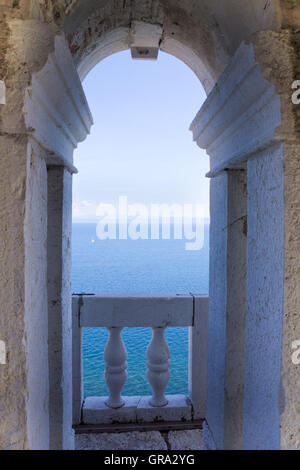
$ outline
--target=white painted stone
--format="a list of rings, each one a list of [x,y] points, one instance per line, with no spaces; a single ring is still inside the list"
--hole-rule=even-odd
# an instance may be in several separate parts
[[[191,339],[190,358],[191,362],[190,371],[190,377],[194,377],[190,382],[190,392],[194,402],[193,417],[198,419],[204,416],[206,388],[206,355],[207,341],[206,326],[208,310],[208,299],[206,295],[154,294],[100,294],[88,296],[73,295],[73,316],[75,324],[74,328],[78,330],[73,346],[80,349],[80,329],[84,326],[105,326],[109,328],[110,324],[126,326],[146,326],[171,324],[169,326],[188,325],[194,325],[194,335]],[[171,404],[165,407],[166,411],[156,412],[158,406],[154,407],[154,413],[147,411],[147,415],[160,416],[174,420],[191,420],[191,402],[186,408],[187,398],[181,396],[177,399],[171,395]],[[152,364],[160,382],[162,375],[160,369],[161,365],[165,373],[169,374],[168,355],[165,341],[162,342],[163,348],[155,346],[148,358],[148,366]],[[76,417],[74,423],[80,423],[81,418],[82,374],[78,371],[74,376],[74,394],[73,417],[75,412]],[[110,422],[110,414],[106,412],[101,419],[101,405],[94,420],[98,422]],[[113,414],[114,418],[120,413],[122,422],[126,419],[119,402],[119,409]],[[80,354],[76,350],[73,354],[74,362],[80,367]],[[84,412],[86,417],[86,407],[90,408],[89,400],[84,407]],[[112,348],[112,359],[114,359],[115,348]],[[192,351],[194,351],[195,361],[192,361]],[[199,371],[198,365],[200,360],[202,366]],[[168,382],[164,380],[163,390]],[[173,409],[179,406],[178,413]],[[159,400],[160,403],[165,404],[165,400]],[[155,331],[159,331],[163,328],[155,328]],[[163,354],[160,358],[160,350]],[[148,399],[143,397],[144,402]],[[101,403],[103,398],[99,398]]]
[[[162,35],[162,29],[161,25],[147,23],[140,21],[132,21],[131,27],[120,27],[106,33],[104,35],[101,42],[81,61],[78,67],[78,73],[82,81],[97,63],[109,56],[115,53],[134,47],[147,47],[158,48]]]
[[[215,82],[214,78],[208,69],[202,57],[197,54],[194,50],[182,42],[178,40],[172,36],[168,35],[164,35],[160,46],[161,50],[167,53],[172,55],[180,60],[186,64],[196,75],[199,79],[207,93],[211,90]]]
[[[253,450],[280,449],[280,416],[281,360],[284,283],[284,195],[282,171],[283,165],[283,145],[265,152],[248,162],[248,231],[247,256],[247,300],[245,387],[244,411],[245,413],[243,430],[244,448]]]
[[[2,80],[0,80],[0,104],[5,105],[6,103],[6,89],[5,82]]]
[[[230,261],[227,266],[227,294],[226,317],[226,350],[224,392],[224,450],[240,450],[243,446],[243,442],[244,392],[245,366],[245,341],[247,301],[246,302],[247,250],[247,173],[243,170],[227,170],[228,184],[228,211],[227,234],[227,256]]]
[[[131,23],[131,27],[129,41],[129,47],[136,47],[141,48],[145,47],[154,48],[158,48],[163,33],[163,29],[161,25],[146,23],[142,21],[134,21]]]
[[[28,397],[26,401],[26,414],[29,425],[28,430],[28,437],[31,448],[37,450],[48,449],[50,431],[49,426],[49,411],[50,407],[49,398],[48,335],[47,273],[47,170],[43,150],[32,141],[28,145],[28,165],[31,171],[27,173],[27,185],[26,197],[27,203],[24,229],[26,254],[25,263],[25,276],[26,280],[25,287],[25,330],[23,334],[23,343],[26,349],[26,354],[28,363],[27,376]],[[7,346],[8,358],[6,367],[10,367],[10,356],[16,352]],[[3,408],[0,404],[1,423]],[[1,395],[0,402],[3,403]]]
[[[107,397],[89,397],[85,399],[82,409],[82,420],[83,424],[101,424],[145,422],[168,421],[191,421],[192,415],[192,405],[190,399],[183,395],[167,395],[168,404],[163,407],[151,407],[150,402],[151,396],[143,396],[123,397],[125,404],[122,408],[116,409],[109,408],[106,404]]]
[[[0,365],[6,365],[6,345],[4,341],[2,340],[0,340]]]
[[[129,39],[129,45],[131,49],[131,54],[133,59],[142,60],[156,60],[158,56],[160,42],[162,37],[163,30],[161,25],[157,25],[143,22],[139,21],[134,21],[131,23],[131,27]]]
[[[70,51],[63,36],[56,36],[55,41],[55,51],[49,55],[48,60],[43,69],[32,76],[32,84],[26,91],[26,97],[24,111],[26,128],[47,152],[51,164],[59,164],[65,166],[67,162],[72,168],[73,158],[73,152],[79,142],[83,141],[89,132],[93,121],[78,74],[74,66]]]
[[[152,328],[152,338],[146,352],[147,360],[147,371],[146,376],[152,390],[152,397],[149,403],[154,407],[164,407],[168,402],[164,393],[170,378],[170,373],[169,368],[170,364],[169,360],[170,354],[169,348],[164,336],[165,330],[164,328]]]
[[[227,297],[227,240],[228,232],[226,229],[228,222],[227,216],[228,212],[228,181],[227,174],[223,174],[212,179],[210,185],[210,208],[212,216],[210,223],[210,305],[209,310],[208,333],[207,397],[206,418],[211,428],[219,449],[223,448],[224,436],[224,384],[226,349],[226,319]]]
[[[167,450],[167,445],[161,434],[157,431],[153,431],[149,432],[140,432],[118,433],[85,434],[80,434],[76,436],[76,450],[110,450],[114,451],[123,450]]]
[[[193,322],[193,299],[191,295],[171,294],[100,294],[93,296],[83,296],[83,305],[81,306],[80,327],[151,327],[184,326],[191,326]]]
[[[83,330],[80,326],[80,305],[77,297],[73,297],[72,300],[72,379],[73,383],[72,398],[72,407],[73,425],[77,425],[81,423],[81,419],[83,399],[84,395],[83,384],[83,363],[82,350]]]
[[[253,45],[241,44],[230,64],[226,69],[189,128],[192,130],[194,139],[200,147],[206,149],[210,156],[211,168],[209,175],[212,176],[228,168],[243,168],[249,156],[272,144],[275,140],[274,131],[281,124],[280,107],[280,97],[276,92],[275,87],[264,79],[260,68],[256,63]]]
[[[137,419],[137,407],[141,399],[139,396],[123,397],[125,405],[118,409],[109,408],[106,404],[108,397],[89,397],[85,399],[82,411],[82,416],[83,424],[101,424],[124,423],[134,423]]]
[[[146,47],[132,47],[131,49],[131,53],[132,59],[137,60],[157,60],[159,51],[159,50],[160,49],[151,47],[152,48]]]
[[[193,419],[204,419],[206,414],[207,373],[207,359],[208,337],[208,322],[209,298],[205,295],[200,295],[193,294],[194,300],[194,320],[193,325],[189,330],[189,397],[191,398],[193,406]]]
[[[92,50],[89,55],[85,56],[80,62],[77,68],[78,74],[82,82],[91,70],[101,61],[113,54],[119,52],[129,49],[128,38],[131,29],[124,27],[120,27],[106,33],[102,39],[101,43]]]
[[[192,407],[191,402],[186,396],[182,395],[168,395],[166,396],[168,403],[165,407],[154,407],[150,405],[151,397],[147,396],[142,397],[138,405],[137,412],[137,421],[141,423],[144,422],[169,421],[191,421],[192,413]]]
[[[109,336],[104,352],[104,358],[106,366],[105,371],[105,379],[107,387],[109,391],[109,397],[106,402],[106,404],[109,408],[118,409],[122,407],[125,403],[124,399],[121,396],[121,392],[127,380],[127,352],[121,335],[122,331],[122,328],[118,328],[112,327],[113,328],[108,328]]]
[[[278,181],[282,178],[283,160],[278,159],[276,172],[271,161],[280,145],[278,129],[282,123],[281,100],[274,84],[266,80],[258,63],[254,46],[242,43],[191,125],[194,139],[201,148],[205,148],[210,156],[211,170],[208,176],[213,178],[211,183],[210,270],[210,295],[208,373],[208,399],[206,418],[217,448],[250,448],[255,444],[259,448],[280,448],[280,421],[278,408],[280,384],[279,364],[281,355],[280,332],[280,312],[282,308],[283,268],[279,261],[283,255],[284,243],[282,225],[284,218],[283,205],[283,188]],[[245,225],[246,233],[248,225],[248,246],[246,251],[243,229],[243,220],[246,214],[245,187],[246,181],[236,184],[239,172],[248,169],[248,220]],[[263,342],[264,325],[272,339],[268,345],[267,333]],[[258,359],[266,354],[263,363],[269,365],[267,371]],[[245,311],[251,326],[245,327]],[[273,245],[278,247],[275,254],[268,256],[272,251]],[[258,217],[260,210],[262,219],[260,228]],[[247,269],[247,302],[246,297],[246,265]],[[248,335],[245,349],[245,329]],[[272,317],[274,321],[271,328],[269,321]],[[273,221],[278,215],[277,226]],[[276,288],[276,292],[271,288],[270,283]],[[240,281],[241,290],[236,289]],[[267,270],[265,277],[260,276]],[[271,355],[274,359],[271,367]],[[249,205],[254,200],[254,206]]]
[[[71,284],[71,245],[72,211],[71,203],[72,193],[72,176],[64,167],[48,167],[48,231],[47,242],[48,268],[47,272],[48,280],[48,331],[49,353],[49,398],[50,448],[67,450],[74,448],[74,438],[72,428],[72,306],[71,301],[72,297]]]

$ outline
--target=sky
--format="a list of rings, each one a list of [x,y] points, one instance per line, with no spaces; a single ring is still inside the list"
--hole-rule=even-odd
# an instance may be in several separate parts
[[[97,221],[96,211],[100,203],[117,205],[119,196],[126,196],[129,204],[146,204],[149,208],[151,204],[203,204],[205,217],[209,217],[209,180],[204,176],[209,170],[208,156],[193,141],[189,126],[206,98],[205,93],[199,80],[189,67],[171,55],[161,52],[157,61],[131,60],[130,50],[112,55],[101,62],[88,74],[83,85],[94,120],[91,133],[75,152],[74,161],[79,173],[74,175],[73,192],[73,222]]]

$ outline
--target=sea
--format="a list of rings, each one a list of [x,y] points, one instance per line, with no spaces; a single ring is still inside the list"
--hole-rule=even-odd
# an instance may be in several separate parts
[[[209,223],[204,225],[204,244],[202,249],[195,251],[186,251],[186,240],[162,240],[99,240],[96,234],[96,223],[73,223],[72,238],[72,293],[207,293],[209,274]],[[106,328],[83,328],[83,356],[84,396],[104,396],[108,394],[104,378],[105,366],[103,356],[108,334]],[[122,392],[125,396],[150,395],[151,391],[146,379],[146,350],[151,338],[151,330],[147,328],[124,328],[122,336],[128,352],[128,379]],[[166,392],[172,394],[187,394],[188,384],[188,329],[175,327],[166,329],[166,337],[170,350],[170,379]]]

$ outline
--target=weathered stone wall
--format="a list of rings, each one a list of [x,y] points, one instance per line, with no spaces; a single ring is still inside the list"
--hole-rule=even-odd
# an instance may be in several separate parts
[[[177,43],[187,48],[203,64],[203,84],[209,92],[242,40],[253,41],[257,60],[266,79],[274,84],[281,100],[282,124],[277,130],[276,138],[283,143],[285,226],[283,325],[282,336],[280,414],[282,448],[295,448],[298,442],[299,384],[294,366],[291,361],[291,342],[300,337],[299,324],[300,297],[299,284],[299,261],[300,243],[299,232],[300,178],[299,157],[300,107],[291,103],[291,83],[300,77],[299,52],[299,0],[251,0],[244,2],[237,0],[159,0],[0,0],[0,78],[6,85],[6,105],[0,105],[0,300],[0,339],[7,343],[7,366],[0,366],[0,448],[47,448],[49,437],[45,422],[47,414],[47,396],[45,326],[45,306],[42,299],[46,297],[45,282],[45,213],[44,200],[45,166],[39,153],[33,153],[29,144],[32,130],[26,128],[24,117],[25,90],[32,85],[32,74],[42,69],[54,47],[54,37],[61,31],[65,32],[77,65],[100,44],[105,34],[119,26],[129,26],[134,19],[163,25],[163,42],[172,41],[175,53]],[[226,343],[223,317],[210,327],[215,329],[215,338],[220,337],[220,346]],[[40,236],[35,238],[35,233],[26,221],[36,221]],[[38,275],[37,265],[40,260],[42,265],[38,283],[32,282]],[[40,347],[42,352],[36,363],[33,359]],[[217,440],[222,441],[224,432],[219,428]],[[39,326],[43,332],[38,345],[37,332]],[[37,408],[33,404],[39,395],[42,401]],[[219,314],[227,315],[225,309],[215,313],[216,319]],[[209,381],[216,381],[215,387],[220,386],[213,374]],[[217,295],[222,294],[225,285],[221,285]],[[37,380],[39,374],[46,379]],[[212,357],[217,351],[210,350]],[[33,302],[40,298],[41,304]],[[217,357],[216,362],[225,360]],[[216,224],[222,225],[221,219]]]
[[[299,447],[300,437],[299,429],[300,403],[300,386],[298,368],[291,362],[292,342],[300,338],[300,320],[299,316],[300,308],[300,239],[299,234],[300,182],[300,105],[292,104],[292,81],[299,79],[299,32],[294,32],[293,28],[289,28],[281,33],[263,33],[258,34],[255,45],[257,59],[261,65],[265,78],[274,84],[281,99],[281,112],[282,124],[276,131],[276,137],[284,143],[284,160],[282,165],[284,190],[284,283],[281,370],[281,379],[279,399],[279,405],[281,432],[281,447],[286,449]],[[299,17],[300,5],[297,10],[290,8]],[[292,2],[294,6],[296,2]]]
[[[24,121],[23,109],[26,87],[30,84],[32,73],[41,67],[50,52],[55,26],[42,26],[31,20],[23,21],[24,10],[17,8],[7,9],[1,10],[2,30],[6,40],[0,43],[1,57],[1,79],[6,83],[6,105],[0,105],[0,163],[1,169],[0,198],[1,202],[0,219],[0,282],[1,286],[0,331],[1,339],[6,342],[7,356],[7,364],[0,367],[0,448],[9,449],[18,449],[47,447],[47,375],[45,331],[45,307],[44,300],[46,295],[44,254],[45,250],[45,237],[43,225],[46,221],[41,195],[45,183],[39,179],[42,174],[42,168],[38,169],[38,157],[33,156],[29,146],[29,138]],[[38,283],[33,283],[34,275],[39,279]]]
[[[185,61],[180,49],[182,45],[187,47],[200,59],[207,78],[200,76],[204,88],[209,92],[220,74],[224,69],[231,55],[239,45],[242,40],[249,37],[254,32],[261,28],[273,28],[276,23],[274,19],[275,13],[272,2],[268,3],[266,9],[264,0],[246,2],[241,15],[240,3],[234,0],[220,5],[220,1],[214,2],[209,1],[195,2],[188,0],[183,1],[175,0],[155,0],[133,1],[110,1],[102,2],[103,7],[98,6],[91,16],[90,7],[96,2],[90,1],[86,2],[84,10],[78,2],[72,14],[65,20],[64,25],[76,63],[80,63],[92,51],[108,32],[118,27],[128,27],[133,20],[160,24],[163,28],[163,34],[162,47],[166,52],[170,52]]]
[[[24,341],[26,356],[27,391],[26,414],[28,441],[28,448],[33,449],[43,449],[49,445],[49,403],[48,398],[49,394],[48,361],[48,323],[47,288],[47,171],[44,153],[34,141],[29,141],[28,148],[26,195],[26,205],[24,235],[25,241],[25,322]]]
[[[246,448],[297,448],[299,441],[299,396],[297,371],[291,360],[291,344],[299,337],[299,251],[297,229],[299,225],[296,212],[299,208],[298,180],[299,150],[299,138],[297,116],[292,103],[292,85],[294,78],[294,65],[297,60],[291,30],[281,32],[269,31],[259,32],[252,38],[253,44],[241,46],[193,122],[192,127],[195,139],[201,148],[206,148],[211,158],[211,214],[210,303],[208,395],[207,422],[217,447],[233,448],[237,445]],[[215,189],[223,171],[243,169],[247,160],[248,167],[247,305],[233,306],[232,299],[237,300],[237,295],[231,297],[237,282],[230,277],[230,269],[236,260],[241,276],[240,283],[242,291],[244,267],[242,253],[239,261],[228,251],[229,245],[224,232],[230,233],[229,224],[224,225],[224,212],[230,213],[229,207],[221,211],[217,200],[223,195],[222,201],[228,198],[228,186]],[[234,335],[246,336],[245,359],[245,384],[242,375],[230,373],[236,360],[229,359],[232,350],[239,345]],[[233,326],[234,317],[242,319],[246,309],[246,332]],[[227,251],[227,276],[218,262]],[[240,367],[243,368],[243,353],[240,353]],[[236,205],[240,203],[241,197],[237,195]],[[237,240],[234,244],[237,250],[240,245]],[[224,356],[229,360],[225,368]],[[226,308],[228,317],[225,322]]]
[[[243,39],[247,39],[255,32],[261,29],[275,29],[277,24],[275,2],[262,0],[248,0],[241,9],[240,0],[228,0],[221,2],[217,0],[204,0],[197,2],[190,0],[90,0],[81,1],[49,0],[41,1],[35,0],[31,3],[30,15],[48,22],[52,21],[65,31],[77,64],[84,60],[97,46],[109,32],[120,27],[130,27],[131,21],[142,21],[159,24],[163,27],[163,49],[180,57],[180,47],[184,46],[189,48],[200,60],[206,73],[206,78],[200,77],[207,92],[209,92],[220,74],[224,69],[230,58]]]
[[[0,140],[1,151],[0,166],[0,261],[0,290],[1,296],[0,319],[0,332],[1,340],[5,341],[7,354],[6,365],[0,365],[0,449],[22,449],[27,446],[26,417],[26,363],[24,339],[25,319],[25,289],[24,280],[25,258],[24,233],[25,209],[27,137],[21,136],[17,139],[13,136],[7,135],[1,135]]]

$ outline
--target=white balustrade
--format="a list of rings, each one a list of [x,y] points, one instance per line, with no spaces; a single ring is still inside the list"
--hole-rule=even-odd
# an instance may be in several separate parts
[[[208,314],[208,297],[194,294],[112,294],[90,295],[73,295],[73,425],[107,423],[132,423],[151,422],[156,420],[175,421],[189,421],[193,419],[199,420],[205,417],[206,387],[207,324]],[[84,327],[98,327],[107,328],[109,335],[104,354],[106,366],[105,379],[109,392],[109,397],[89,397],[83,400],[82,345],[82,331]],[[127,353],[122,337],[122,331],[124,327],[152,328],[152,338],[146,352],[147,366],[146,376],[152,390],[152,397],[142,397],[136,396],[122,397],[121,393],[127,379]],[[166,327],[189,327],[189,399],[183,395],[164,395],[170,377],[169,348],[165,338]]]
[[[121,408],[125,403],[121,396],[121,392],[127,380],[127,353],[121,334],[123,328],[111,327],[113,328],[107,328],[109,332],[109,338],[104,353],[104,359],[106,363],[105,379],[109,392],[109,397],[105,404],[109,407],[115,409]]]
[[[170,367],[169,359],[170,355],[169,348],[164,336],[165,328],[159,327],[161,328],[152,328],[152,339],[147,349],[147,366],[148,368],[146,376],[151,387],[153,394],[149,404],[154,407],[162,407],[167,405],[168,401],[165,396],[165,390],[170,378],[169,365]]]

